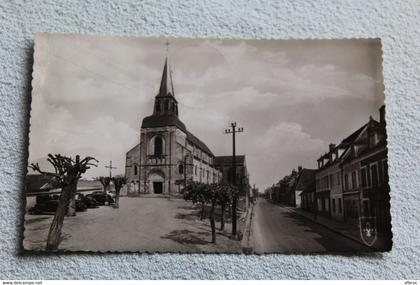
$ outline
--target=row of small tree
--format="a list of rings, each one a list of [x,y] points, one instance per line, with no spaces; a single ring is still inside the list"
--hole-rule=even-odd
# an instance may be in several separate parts
[[[222,183],[207,184],[196,182],[190,181],[182,191],[183,197],[186,200],[190,201],[194,204],[201,204],[201,218],[204,218],[205,206],[210,204],[210,211],[209,218],[211,227],[212,237],[212,243],[216,243],[216,224],[215,226],[216,207],[219,206],[220,208],[220,230],[224,230],[225,226],[225,214],[227,208],[231,208],[233,199],[238,196],[239,193],[238,188],[230,184],[220,184]],[[231,219],[233,214],[230,211]]]

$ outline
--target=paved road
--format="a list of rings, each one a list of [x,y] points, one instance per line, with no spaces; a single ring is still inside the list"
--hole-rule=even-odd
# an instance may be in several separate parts
[[[303,253],[316,252],[366,252],[368,248],[347,238],[335,233],[328,229],[310,220],[283,207],[268,202],[264,199],[260,199],[255,208],[252,223],[252,232],[253,248],[256,253],[273,252],[299,252]]]

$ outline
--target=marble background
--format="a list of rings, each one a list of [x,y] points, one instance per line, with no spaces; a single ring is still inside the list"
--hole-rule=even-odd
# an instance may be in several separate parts
[[[73,1],[43,1],[1,0],[0,5],[0,165],[0,258],[1,262],[0,279],[76,279],[80,278],[161,279],[189,278],[218,279],[351,278],[420,279],[420,229],[418,188],[420,184],[420,104],[419,100],[420,80],[420,49],[419,24],[420,6],[418,0],[400,1],[391,0],[381,1],[274,1],[241,0],[229,1],[163,1],[113,1],[109,0]],[[153,36],[271,38],[333,38],[382,37],[384,57],[384,71],[389,143],[389,155],[394,241],[394,248],[390,253],[359,256],[325,255],[273,255],[257,256],[223,255],[137,254],[92,254],[38,255],[21,253],[22,212],[23,206],[23,178],[26,172],[27,140],[33,43],[34,32],[53,32]]]

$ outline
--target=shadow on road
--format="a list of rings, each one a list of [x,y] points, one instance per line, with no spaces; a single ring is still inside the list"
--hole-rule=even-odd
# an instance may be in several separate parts
[[[169,239],[179,243],[184,244],[202,245],[209,244],[209,242],[202,238],[206,238],[208,237],[210,233],[208,232],[193,232],[189,230],[175,230],[166,235],[161,237],[163,239]]]
[[[195,205],[193,204],[190,206],[178,206],[177,209],[188,210],[197,210],[201,208],[199,205]]]
[[[308,233],[308,235],[312,234],[313,238],[329,252],[339,252],[343,253],[350,252],[370,252],[369,248],[364,246],[334,232],[310,220],[309,219],[298,214],[289,212],[284,214],[284,216],[292,220],[297,226],[302,227],[304,232]]]
[[[199,219],[199,213],[193,212],[189,213],[179,213],[175,215],[175,219],[180,219],[184,220],[193,221]]]

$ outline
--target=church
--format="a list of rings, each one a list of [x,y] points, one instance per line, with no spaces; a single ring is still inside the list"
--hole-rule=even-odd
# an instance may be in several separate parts
[[[141,193],[175,195],[179,193],[187,181],[195,181],[205,183],[213,183],[221,181],[223,173],[214,166],[215,156],[205,143],[188,131],[185,125],[179,118],[177,101],[175,95],[170,66],[166,56],[162,74],[159,91],[155,98],[154,106],[152,115],[144,118],[142,122],[139,143],[126,153],[126,164],[125,171],[129,193]]]

